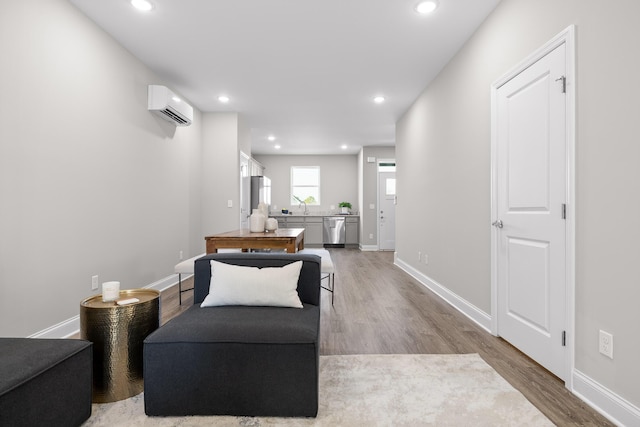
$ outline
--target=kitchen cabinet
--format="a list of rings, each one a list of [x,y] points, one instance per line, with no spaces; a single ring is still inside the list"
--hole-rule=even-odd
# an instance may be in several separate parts
[[[287,228],[305,228],[305,218],[303,217],[288,217],[286,218],[287,224]],[[306,233],[305,234],[305,243],[307,239]]]
[[[323,217],[306,217],[305,220],[305,233],[304,237],[305,241],[305,245],[323,245],[323,236],[322,232],[323,222]]]
[[[301,216],[296,215],[273,216],[278,220],[278,228],[305,228],[304,240],[305,246],[314,246],[318,247],[323,245],[323,220],[324,216],[320,215]],[[357,246],[359,243],[359,216],[347,216],[345,220],[345,245]]]
[[[346,217],[345,232],[345,245],[359,245],[359,217]]]
[[[262,176],[264,172],[264,167],[261,163],[256,160],[252,158],[250,160],[251,176]]]

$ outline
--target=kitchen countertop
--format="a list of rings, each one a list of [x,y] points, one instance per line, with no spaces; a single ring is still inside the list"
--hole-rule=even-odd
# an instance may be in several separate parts
[[[305,215],[300,213],[288,214],[284,214],[280,213],[278,214],[270,214],[270,217],[279,218],[297,218],[302,217],[300,218],[309,217],[342,217],[340,216],[349,217],[359,217],[359,215],[357,214],[309,214]]]

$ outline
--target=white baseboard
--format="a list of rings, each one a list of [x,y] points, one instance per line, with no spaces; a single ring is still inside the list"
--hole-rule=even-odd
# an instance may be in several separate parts
[[[31,335],[27,338],[67,338],[76,334],[79,332],[80,327],[79,314],[73,317],[50,327]]]
[[[471,320],[490,333],[491,329],[491,316],[451,291],[434,280],[425,275],[400,259],[396,255],[394,263],[396,265],[417,280]]]
[[[378,246],[376,245],[360,245],[360,250],[364,252],[365,251],[378,251]]]
[[[157,290],[161,292],[177,284],[178,284],[178,274],[173,274],[143,287],[146,289],[152,289]],[[184,280],[192,275],[183,275],[182,280]]]
[[[578,370],[573,370],[573,388],[572,392],[578,397],[615,424],[619,426],[640,426],[640,409],[592,379]]]
[[[572,376],[573,386],[572,391],[575,395],[612,422],[619,426],[640,426],[640,409],[579,371],[574,369]],[[491,333],[491,316],[487,314],[435,281],[396,257],[393,263],[406,272],[473,321]]]
[[[640,409],[584,374],[574,369],[572,378],[573,382],[573,393],[582,400],[612,422],[619,426],[640,426]],[[490,333],[491,327],[491,316],[476,307],[427,276],[412,267],[398,258],[396,253],[394,257],[394,264],[413,277],[419,282],[466,316]],[[71,318],[29,336],[29,338],[67,338],[78,333],[80,328],[79,315]],[[162,291],[178,284],[178,276],[174,274],[143,287],[147,289]],[[377,246],[362,246],[361,251],[378,251]]]
[[[79,314],[73,317],[29,336],[28,338],[68,338],[79,333],[80,329],[80,323]],[[178,274],[173,274],[164,278],[143,287],[146,289],[153,289],[161,292],[169,288],[178,284]],[[181,278],[184,280],[192,275]]]

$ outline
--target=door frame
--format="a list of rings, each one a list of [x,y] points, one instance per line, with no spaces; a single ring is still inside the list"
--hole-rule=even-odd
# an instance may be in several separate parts
[[[240,193],[239,202],[240,206],[238,207],[239,213],[239,228],[243,229],[242,228],[243,222],[246,219],[248,225],[248,218],[251,212],[250,199],[250,181],[251,173],[250,169],[251,163],[251,157],[242,151],[240,151],[239,156],[240,160],[239,171],[240,171],[239,184]],[[246,192],[243,189],[243,179],[249,179],[249,187]],[[246,212],[243,212],[243,202],[246,202],[247,210]],[[246,165],[243,166],[243,161],[246,161]],[[246,171],[244,168],[246,166]]]
[[[575,26],[571,25],[502,76],[491,85],[491,222],[496,221],[498,211],[497,192],[497,93],[499,88],[562,44],[566,46],[566,142],[566,189],[567,199],[565,244],[566,242],[566,305],[565,309],[567,334],[566,341],[567,352],[566,357],[567,374],[565,380],[565,387],[573,390],[573,380],[575,345],[575,166],[575,98],[576,94],[575,75]],[[498,229],[488,224],[491,229],[491,334],[498,336],[498,268],[497,264],[498,256]]]

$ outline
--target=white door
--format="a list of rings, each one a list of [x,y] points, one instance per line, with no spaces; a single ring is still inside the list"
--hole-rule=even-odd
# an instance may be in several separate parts
[[[379,191],[378,201],[379,207],[379,250],[395,250],[395,211],[396,189],[396,179],[395,172],[385,172],[382,171],[378,173],[379,178],[379,183],[378,187]]]
[[[567,160],[565,70],[565,44],[561,44],[497,89],[495,103],[495,174],[494,189],[496,210],[493,224],[496,228],[497,318],[498,334],[563,380],[567,373],[564,341],[567,322],[566,309],[566,230],[565,211],[567,196]]]
[[[241,152],[240,157],[240,229],[249,229],[250,205],[250,172],[249,165],[250,161],[248,156]]]

